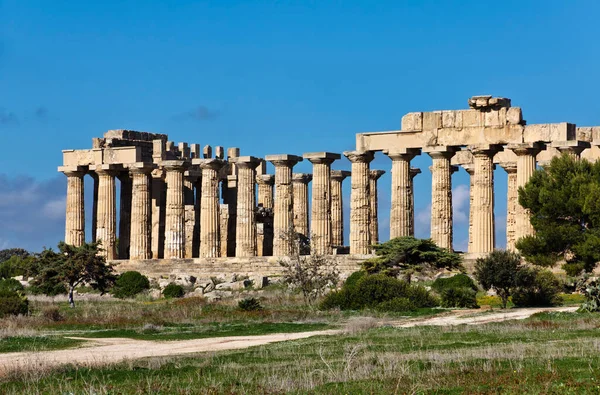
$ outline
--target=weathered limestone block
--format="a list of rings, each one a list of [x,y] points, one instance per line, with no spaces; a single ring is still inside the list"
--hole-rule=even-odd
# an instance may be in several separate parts
[[[401,130],[404,132],[420,131],[423,130],[423,112],[412,112],[414,113],[409,113],[403,116],[401,122]]]
[[[331,170],[331,211],[332,233],[332,243],[333,247],[339,247],[344,246],[344,238],[343,199],[342,186],[344,179],[351,175],[350,171]]]
[[[293,241],[289,239],[290,233],[293,229],[293,198],[292,169],[298,162],[303,160],[301,157],[293,155],[282,155],[269,155],[264,158],[275,166],[275,183],[274,216],[274,229],[273,256],[285,256],[291,254],[293,247]]]
[[[540,124],[524,125],[523,138],[521,142],[528,143],[561,141],[574,140],[576,137],[576,125],[564,122],[566,123],[544,124]]]
[[[588,142],[576,140],[570,141],[552,141],[552,147],[556,149],[561,153],[566,153],[570,156],[578,160],[579,160],[583,151],[590,148],[591,144]]]
[[[357,151],[348,151],[343,154],[349,159],[352,164],[352,183],[350,221],[350,254],[369,254],[371,249],[370,228],[371,213],[370,212],[370,163],[374,157],[374,153],[370,151],[363,152]]]
[[[311,253],[321,255],[333,254],[332,242],[331,223],[331,164],[336,160],[341,158],[341,154],[326,152],[316,152],[312,153],[306,153],[302,156],[313,164],[312,198],[311,233]]]

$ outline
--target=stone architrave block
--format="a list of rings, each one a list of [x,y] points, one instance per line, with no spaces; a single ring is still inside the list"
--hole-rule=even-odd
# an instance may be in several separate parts
[[[434,111],[432,112],[427,112],[423,113],[423,130],[426,131],[431,130],[435,130],[442,127],[442,111]]]
[[[524,142],[533,142],[544,141],[548,142],[555,141],[565,141],[574,140],[576,136],[576,125],[564,122],[563,123],[547,124],[537,124],[527,125],[524,127],[523,138]]]
[[[401,131],[421,131],[423,127],[423,112],[414,112],[406,114],[402,117],[401,126]]]
[[[506,116],[506,120],[509,124],[518,125],[516,124],[521,124],[523,120],[522,117],[522,112],[520,107],[511,107],[507,109]]]
[[[499,111],[497,111],[491,110],[493,111],[488,111],[483,113],[484,115],[484,126],[489,127],[498,127],[503,125],[500,122]]]
[[[445,128],[455,128],[455,117],[456,111],[443,111],[442,114],[442,127]]]
[[[462,116],[462,121],[463,127],[476,127],[481,126],[479,121],[480,117],[480,113],[476,110],[461,110]]]

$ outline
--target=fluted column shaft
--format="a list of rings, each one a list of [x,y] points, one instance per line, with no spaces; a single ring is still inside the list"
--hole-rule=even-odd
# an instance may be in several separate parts
[[[414,188],[414,177],[422,172],[417,168],[410,168],[410,181],[408,193],[409,197],[408,202],[409,200],[409,213],[410,211],[409,220],[410,218],[409,227],[409,231],[408,235],[414,237],[415,233],[415,219]]]
[[[185,258],[185,218],[184,195],[184,171],[183,162],[177,164],[165,165],[166,173],[167,195],[166,204],[165,229],[165,258],[169,259],[180,259]]]
[[[366,152],[353,151],[343,153],[352,162],[352,167],[350,221],[350,254],[369,254],[371,250],[370,216],[370,163],[374,157],[373,152],[368,151]]]
[[[455,154],[453,150],[441,150],[428,152],[432,159],[432,164],[431,168],[432,176],[432,192],[431,215],[431,239],[441,248],[452,250],[453,233],[452,192],[451,176],[452,170],[450,159]]]
[[[202,171],[202,196],[201,200],[200,231],[200,257],[207,258],[214,258],[219,256],[220,252],[219,212],[220,208],[219,203],[219,171],[225,163],[219,159],[203,159],[200,164]]]
[[[120,182],[120,195],[119,224],[118,243],[119,241],[118,255],[119,259],[129,259],[129,254],[131,231],[131,221],[132,199],[132,181],[131,176],[128,171],[126,171],[119,174],[118,178]]]
[[[524,187],[536,169],[536,156],[539,151],[539,147],[522,144],[520,145],[508,146],[517,156],[516,181],[517,199],[515,221],[514,243],[521,238],[535,233],[530,221],[530,213],[518,203],[518,188]]]
[[[96,168],[96,172],[99,180],[98,204],[97,225],[97,232],[96,230],[97,241],[101,241],[102,254],[108,260],[112,260],[116,259],[116,195],[115,180],[116,172],[111,170],[101,169]]]
[[[473,229],[474,207],[474,165],[472,164],[463,165],[463,166],[469,175],[469,210],[468,245],[468,253],[473,253]]]
[[[493,157],[496,151],[488,149],[477,149],[472,149],[474,161],[473,200],[473,252],[477,254],[486,254],[493,251],[495,247],[494,205],[494,200]]]
[[[257,175],[256,179],[258,186],[258,197],[257,204],[261,205],[265,208],[274,208],[274,199],[273,195],[274,191],[274,176],[269,174],[262,175]]]
[[[237,198],[236,240],[235,257],[247,257],[256,256],[257,245],[256,232],[256,194],[255,190],[256,176],[256,168],[260,163],[260,159],[252,157],[234,157],[231,160],[236,166],[238,173]]]
[[[197,228],[196,219],[196,212],[194,190],[195,181],[198,175],[187,170],[184,174],[183,184],[184,206],[184,216],[185,238],[185,258],[194,258],[194,249],[195,245],[194,242],[195,232]]]
[[[506,250],[515,251],[516,236],[515,238],[516,230],[516,223],[518,207],[518,199],[517,174],[517,166],[513,163],[505,163],[501,165],[507,173],[507,214],[506,221],[507,219],[506,230]]]
[[[332,246],[337,247],[344,246],[344,227],[343,204],[343,195],[342,190],[343,180],[347,177],[351,175],[351,173],[347,171],[337,171],[331,170],[331,208],[332,240]]]
[[[145,168],[131,169],[132,179],[132,196],[131,219],[130,254],[130,259],[138,260],[151,259],[151,194],[150,175],[151,169]]]
[[[312,174],[299,173],[297,174],[293,174],[292,180],[293,186],[293,206],[294,218],[293,220],[295,231],[305,237],[310,238],[309,227],[309,215],[308,192],[308,184],[312,179]]]
[[[386,172],[382,170],[370,170],[370,205],[371,221],[370,226],[371,240],[371,244],[375,244],[379,243],[379,235],[378,212],[378,193],[377,182],[380,177]]]
[[[255,178],[258,185],[258,196],[257,205],[264,208],[261,212],[263,216],[260,223],[257,226],[257,254],[260,256],[269,256],[273,254],[273,222],[274,216],[273,212],[274,208],[274,188],[275,176],[271,174],[260,174]],[[266,162],[262,160],[260,171],[262,172],[266,171]]]
[[[390,222],[390,239],[411,235],[410,227],[411,217],[411,212],[410,207],[411,203],[410,188],[411,184],[410,171],[410,162],[415,154],[404,154],[386,153],[392,161],[391,180],[391,199]]]
[[[84,196],[84,178],[85,172],[81,171],[63,171],[67,178],[67,191],[66,212],[65,243],[76,246],[82,246],[85,242],[85,219]]]

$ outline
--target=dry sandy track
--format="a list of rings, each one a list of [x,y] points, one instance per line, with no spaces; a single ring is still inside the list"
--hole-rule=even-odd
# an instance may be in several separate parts
[[[67,364],[73,364],[85,366],[93,366],[149,357],[162,357],[204,352],[209,352],[240,349],[282,341],[302,339],[314,336],[340,334],[342,330],[324,330],[320,331],[280,334],[274,334],[254,336],[241,336],[173,341],[147,341],[124,338],[84,339],[90,341],[84,347],[72,349],[38,352],[0,353],[0,376],[7,372],[22,368],[31,369],[43,368]],[[577,307],[564,307],[560,308],[544,308],[514,309],[504,312],[455,311],[448,315],[389,322],[385,324],[404,328],[429,325],[436,326],[459,325],[465,324],[474,325],[518,319],[524,319],[536,313],[547,311],[559,311],[568,312],[575,311]]]

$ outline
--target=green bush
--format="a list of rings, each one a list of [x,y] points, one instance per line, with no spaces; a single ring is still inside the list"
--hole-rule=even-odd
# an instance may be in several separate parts
[[[34,295],[39,295],[41,294],[49,296],[63,295],[68,293],[64,283],[48,281],[40,285],[32,285],[27,288],[27,292]]]
[[[566,272],[567,276],[572,277],[576,277],[580,275],[585,269],[585,264],[580,262],[578,263],[566,263],[562,265],[562,269]]]
[[[169,283],[162,292],[165,298],[180,298],[184,296],[185,292],[184,288],[180,285],[173,283]]]
[[[399,310],[400,301],[392,302],[395,299],[402,298],[410,301],[410,305],[411,309],[424,307],[433,307],[439,304],[437,299],[423,287],[409,284],[407,282],[382,274],[377,274],[373,275],[363,274],[355,282],[351,281],[349,287],[347,281],[340,290],[327,294],[320,305],[321,309],[339,308],[343,310],[359,310],[365,308],[384,309],[386,308],[393,309],[385,311],[409,311],[407,310]],[[379,305],[390,302],[382,307]],[[395,304],[398,306],[390,307]]]
[[[353,288],[355,287],[357,282],[365,276],[368,274],[365,271],[361,270],[353,273],[346,279],[345,283],[345,287],[349,288]]]
[[[150,283],[147,277],[136,271],[128,271],[120,275],[117,279],[114,286],[111,291],[112,295],[118,298],[130,298],[150,288]]]
[[[18,314],[26,315],[29,310],[29,304],[27,298],[23,296],[20,292],[11,291],[4,289],[0,291],[0,317],[4,317],[10,315],[20,315]]]
[[[600,283],[596,280],[589,281],[585,278],[578,283],[578,288],[582,293],[584,295],[585,299],[578,311],[583,312],[600,312]]]
[[[238,304],[239,309],[240,309],[244,311],[258,311],[263,309],[263,307],[260,303],[259,300],[253,297],[248,297],[250,298],[245,298],[239,301]]]
[[[478,288],[474,281],[468,276],[464,274],[457,274],[453,276],[445,278],[440,278],[436,279],[432,285],[432,289],[441,294],[445,289],[456,288],[467,288],[477,292]]]
[[[18,291],[23,291],[24,289],[23,285],[17,280],[12,278],[8,278],[6,279],[0,280],[0,290],[5,290],[17,292]]]
[[[550,271],[527,267],[523,267],[517,272],[516,279],[516,286],[512,294],[512,300],[515,306],[520,307],[531,307],[554,306],[562,304],[562,300],[559,294],[562,289],[561,283]]]
[[[417,307],[415,305],[411,300],[405,297],[398,297],[381,303],[376,306],[376,310],[383,312],[402,312],[415,311]]]
[[[477,303],[476,296],[477,293],[473,289],[464,287],[458,287],[456,288],[450,288],[444,289],[441,293],[441,306],[447,308],[477,308],[479,307]]]

